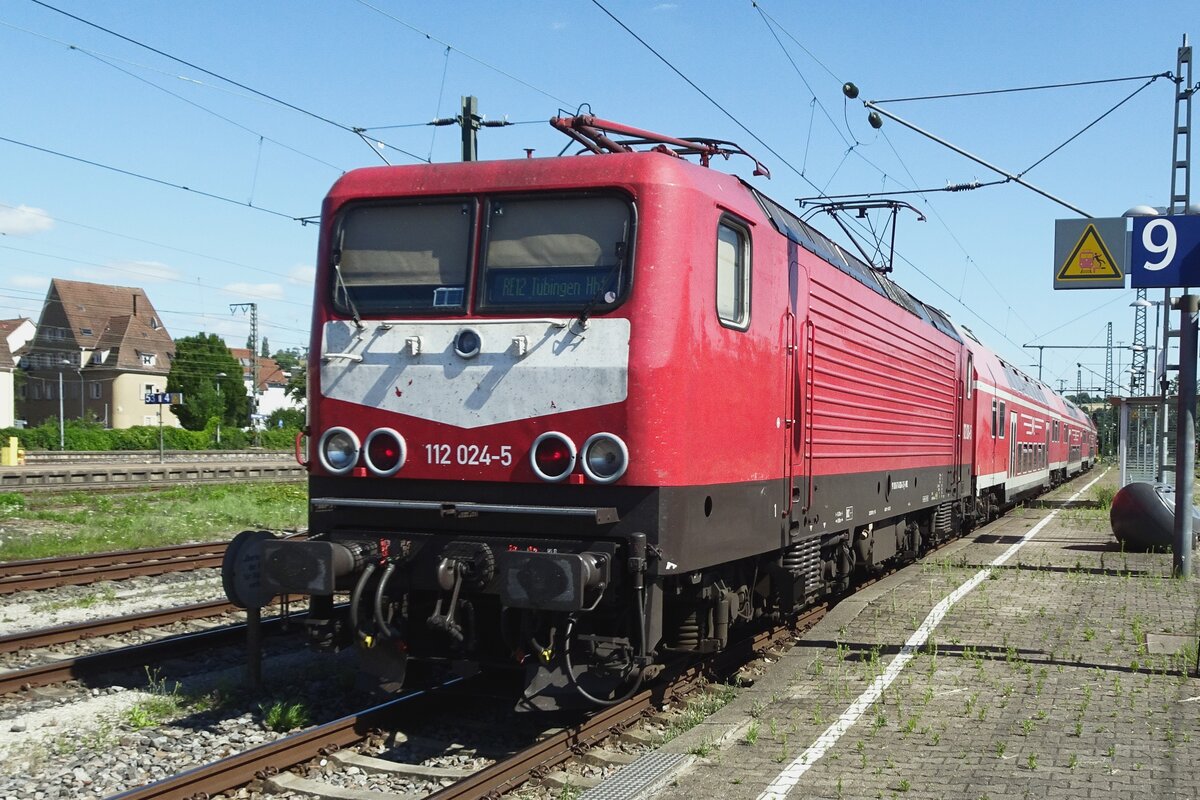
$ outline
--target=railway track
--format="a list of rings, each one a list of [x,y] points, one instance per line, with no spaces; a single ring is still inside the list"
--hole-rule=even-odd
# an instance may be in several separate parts
[[[118,580],[138,576],[148,576],[220,566],[228,542],[220,541],[141,549],[0,563],[0,595],[72,585],[83,585],[105,580]]]
[[[798,626],[813,626],[827,610],[821,605],[790,625],[777,626],[754,636],[710,659],[669,670],[666,678],[618,704],[600,710],[560,729],[533,736],[527,745],[481,769],[433,767],[341,752],[345,748],[366,741],[373,731],[402,727],[409,720],[429,718],[436,710],[444,714],[453,693],[470,689],[470,682],[460,678],[433,689],[413,692],[397,699],[168,778],[118,795],[121,800],[153,800],[167,798],[211,796],[258,780],[277,790],[322,794],[321,782],[289,770],[319,775],[320,770],[301,766],[322,756],[348,767],[355,766],[431,782],[436,788],[426,794],[428,800],[461,800],[503,794],[534,778],[546,777],[558,766],[629,727],[648,714],[697,690],[705,681],[729,677],[754,656],[794,636]],[[445,780],[454,780],[451,786],[440,788]]]
[[[0,695],[38,687],[58,684],[71,680],[87,680],[101,674],[157,662],[212,648],[239,644],[246,640],[246,625],[241,623],[195,633],[170,636],[151,642],[70,658],[59,659],[48,663],[22,669],[0,672]],[[272,617],[261,620],[263,634],[280,631],[288,620],[294,623],[294,618]],[[43,633],[35,630],[29,634]]]
[[[75,585],[84,585],[105,580],[120,580],[129,578],[220,567],[228,541],[213,541],[208,542],[28,560],[0,562],[0,596],[23,591],[31,591]],[[304,535],[298,532],[287,532],[286,537]]]
[[[97,489],[158,489],[191,483],[223,483],[253,481],[298,482],[308,477],[305,468],[292,461],[270,461],[266,462],[174,462],[154,464],[94,464],[85,462],[53,465],[0,469],[0,490],[16,492],[74,491]]]
[[[164,626],[180,622],[215,617],[241,610],[224,600],[208,602],[99,619],[59,626],[29,630],[7,635],[0,636],[0,654],[73,642],[103,636],[126,633],[147,628]]]

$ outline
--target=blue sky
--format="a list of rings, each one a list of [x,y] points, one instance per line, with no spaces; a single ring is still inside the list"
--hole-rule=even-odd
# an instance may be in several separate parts
[[[765,192],[795,210],[798,196],[923,188],[995,178],[991,172],[893,122],[872,130],[861,101],[1139,76],[1173,71],[1182,35],[1200,19],[1193,3],[1037,2],[812,3],[739,0],[665,3],[601,0],[645,45],[590,0],[414,3],[395,0],[270,0],[188,3],[165,0],[46,0],[49,5],[194,65],[188,66],[28,0],[8,0],[0,6],[0,138],[0,316],[38,316],[51,277],[144,287],[174,337],[208,330],[241,347],[250,329],[247,317],[229,312],[229,303],[258,302],[261,327],[273,350],[306,344],[317,228],[291,219],[316,214],[325,191],[341,172],[360,166],[458,160],[459,129],[422,124],[457,112],[460,95],[477,95],[482,114],[518,124],[480,132],[481,159],[555,156],[568,142],[544,121],[586,103],[596,115],[667,133],[735,140],[770,168],[772,180],[754,179]],[[1133,336],[1132,290],[1052,291],[1054,219],[1077,215],[1028,190],[1011,183],[970,192],[908,197],[929,219],[900,218],[896,280],[966,325],[1010,360],[1027,368],[1038,359],[1022,344],[1103,345],[1107,321],[1127,347]],[[1165,205],[1169,194],[1173,84],[1160,78],[1024,177],[1093,216],[1117,216],[1135,204]],[[1000,167],[1020,173],[1138,89],[1145,80],[1065,89],[891,104],[891,111]],[[1084,386],[1098,383],[1103,351],[1046,350],[1044,379],[1074,388],[1077,361],[1084,362]],[[749,176],[748,162],[734,160],[717,167]],[[860,86],[859,101],[842,98],[845,80]],[[832,235],[834,222],[818,217],[814,223]],[[120,174],[66,156],[145,176]],[[649,47],[699,87],[693,89]],[[1127,371],[1130,352],[1116,356]],[[364,139],[346,128],[369,128]]]

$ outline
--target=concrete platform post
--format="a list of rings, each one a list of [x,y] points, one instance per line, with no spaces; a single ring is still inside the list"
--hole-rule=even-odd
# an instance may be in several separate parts
[[[1175,301],[1180,312],[1180,344],[1179,385],[1176,440],[1175,509],[1173,555],[1173,576],[1187,580],[1192,578],[1193,514],[1193,484],[1195,472],[1195,423],[1197,356],[1197,327],[1200,310],[1200,295],[1185,294]]]

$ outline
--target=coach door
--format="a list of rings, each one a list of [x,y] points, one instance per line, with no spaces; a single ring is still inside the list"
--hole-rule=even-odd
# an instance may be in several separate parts
[[[968,351],[965,368],[957,393],[957,419],[958,445],[956,457],[954,481],[955,485],[954,494],[959,497],[966,493],[962,487],[970,472],[967,468],[971,463],[972,445],[974,436],[973,423],[976,418],[975,405],[973,354]]]
[[[1010,414],[1010,456],[1008,474],[1011,476],[1019,471],[1018,467],[1019,463],[1019,446],[1017,441],[1018,419],[1018,413],[1013,410]]]

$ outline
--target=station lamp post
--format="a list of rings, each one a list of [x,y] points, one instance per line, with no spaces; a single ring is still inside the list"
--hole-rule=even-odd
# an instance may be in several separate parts
[[[219,447],[221,440],[221,422],[224,410],[222,399],[222,395],[221,380],[228,376],[223,371],[215,374],[219,410],[216,431],[216,442]]]
[[[60,440],[60,451],[65,451],[64,390],[62,366],[74,366],[68,359],[64,358],[60,360],[60,366],[58,374],[59,416]]]

